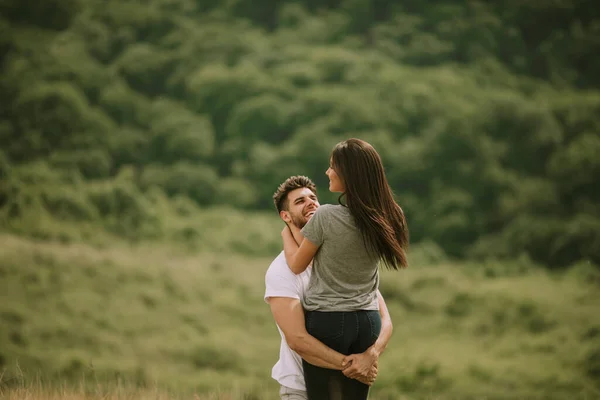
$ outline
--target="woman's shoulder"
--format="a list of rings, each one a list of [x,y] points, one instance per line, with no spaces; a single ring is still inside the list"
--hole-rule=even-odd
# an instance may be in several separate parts
[[[322,204],[317,210],[317,212],[322,213],[335,213],[346,212],[346,207],[338,204]]]
[[[318,213],[320,217],[337,216],[342,216],[349,215],[349,210],[344,206],[337,204],[324,204],[319,207],[315,213],[315,215]]]

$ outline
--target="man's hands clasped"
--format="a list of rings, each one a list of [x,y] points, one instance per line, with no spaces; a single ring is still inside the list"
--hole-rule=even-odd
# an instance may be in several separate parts
[[[352,379],[355,379],[369,386],[373,384],[377,376],[378,370],[378,360],[379,356],[373,346],[363,353],[346,356],[343,363],[344,368],[342,371],[345,376]]]

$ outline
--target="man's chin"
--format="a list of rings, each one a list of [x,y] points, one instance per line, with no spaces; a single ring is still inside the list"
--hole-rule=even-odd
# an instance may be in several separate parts
[[[292,221],[293,224],[297,229],[301,229],[305,226],[308,221],[308,219],[304,219],[302,220],[296,220]]]

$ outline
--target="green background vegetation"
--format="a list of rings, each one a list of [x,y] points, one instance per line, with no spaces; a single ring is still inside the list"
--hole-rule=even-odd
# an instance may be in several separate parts
[[[451,257],[513,258],[523,254],[547,266],[562,267],[585,259],[600,264],[600,74],[600,17],[592,1],[561,0],[534,2],[510,1],[494,6],[478,1],[401,1],[339,0],[321,1],[63,0],[41,1],[4,0],[0,6],[2,73],[0,81],[0,206],[4,225],[15,232],[77,240],[78,234],[52,225],[80,221],[135,239],[187,234],[166,229],[166,216],[156,212],[157,196],[202,207],[217,205],[249,210],[272,210],[271,196],[278,182],[293,174],[306,174],[317,181],[324,202],[337,200],[327,192],[325,171],[332,146],[353,135],[370,141],[382,154],[391,184],[408,217],[413,242],[434,241]]]
[[[280,224],[270,200],[277,185],[290,175],[305,174],[317,181],[322,204],[338,201],[327,189],[326,168],[331,147],[350,136],[370,141],[382,155],[390,183],[407,216],[413,245],[410,270],[384,276],[381,287],[390,303],[396,330],[373,392],[374,399],[419,398],[547,398],[600,397],[600,289],[600,9],[590,0],[507,1],[495,4],[480,1],[266,0],[1,0],[0,5],[0,265],[0,367],[9,369],[2,382],[10,386],[18,379],[17,361],[30,371],[77,382],[83,376],[109,380],[120,375],[132,383],[206,392],[239,390],[245,398],[271,399],[277,390],[268,373],[277,356],[278,336],[262,297],[264,271],[280,248]]]
[[[44,385],[74,383],[77,387],[86,382],[93,394],[119,383],[141,389],[159,387],[187,400],[192,392],[202,395],[224,394],[223,400],[278,400],[278,385],[269,375],[279,351],[279,336],[267,306],[263,301],[265,271],[273,257],[253,257],[204,252],[197,254],[149,244],[132,247],[118,242],[105,250],[82,244],[42,243],[2,234],[3,251],[0,255],[0,358],[6,369],[0,388],[20,387],[34,381],[39,374]],[[431,259],[431,248],[412,252],[414,266],[401,273],[383,270],[381,290],[386,299],[394,322],[394,333],[386,352],[380,357],[380,373],[371,395],[372,400],[424,399],[459,400],[525,400],[600,399],[600,271],[586,263],[559,274],[518,261],[510,263],[456,264]]]

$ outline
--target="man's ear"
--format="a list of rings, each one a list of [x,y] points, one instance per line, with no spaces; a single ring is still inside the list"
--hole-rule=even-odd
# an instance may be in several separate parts
[[[293,222],[292,221],[291,217],[289,213],[290,212],[285,211],[281,211],[280,214],[280,216],[284,222],[289,223]]]

